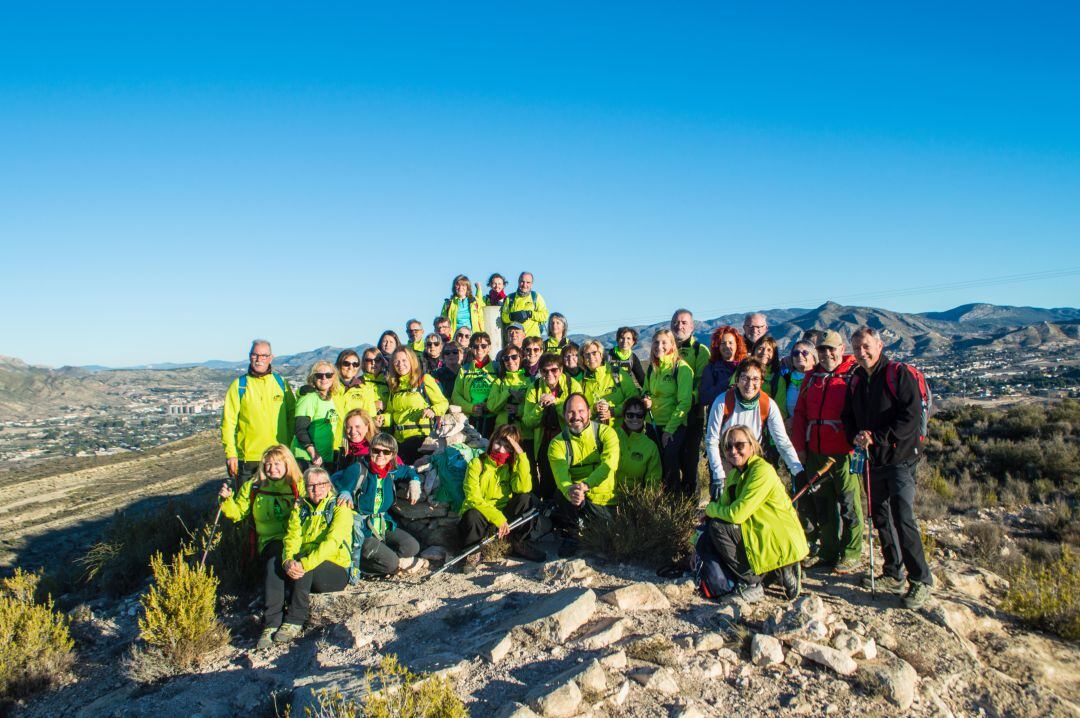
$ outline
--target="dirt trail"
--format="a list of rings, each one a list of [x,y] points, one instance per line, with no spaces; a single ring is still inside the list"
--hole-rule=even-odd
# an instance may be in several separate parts
[[[0,567],[19,565],[32,566],[55,560],[68,550],[87,543],[115,511],[137,505],[142,509],[161,504],[175,497],[185,495],[215,479],[224,477],[224,468],[215,432],[204,433],[142,453],[127,454],[104,461],[96,458],[53,460],[25,467],[14,465],[0,470],[0,489],[5,497],[0,513]]]

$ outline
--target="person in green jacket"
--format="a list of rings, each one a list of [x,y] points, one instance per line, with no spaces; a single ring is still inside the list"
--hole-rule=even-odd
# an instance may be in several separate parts
[[[692,314],[688,309],[680,308],[674,312],[670,325],[681,357],[693,371],[693,393],[691,406],[687,412],[684,435],[679,454],[680,476],[680,487],[685,495],[697,498],[698,468],[702,454],[702,442],[704,434],[705,416],[708,409],[699,402],[700,388],[710,357],[709,347],[696,339],[694,332],[696,325]]]
[[[424,347],[424,329],[422,324],[418,319],[412,318],[406,322],[406,334],[408,338],[407,346],[419,355],[423,353]]]
[[[264,567],[264,630],[258,644],[259,649],[269,647],[273,635],[281,625],[284,607],[285,577],[281,564],[281,559],[288,520],[299,495],[297,486],[302,480],[301,472],[289,448],[280,444],[267,448],[262,455],[256,475],[243,483],[235,493],[227,480],[219,491],[221,514],[234,522],[250,520],[253,528],[252,538],[255,542],[259,560]]]
[[[453,279],[450,297],[445,300],[440,314],[446,317],[450,323],[451,330],[455,332],[463,327],[468,328],[471,333],[484,331],[482,305],[474,296],[471,282],[467,276],[459,274]]]
[[[305,496],[299,500],[289,517],[282,548],[282,569],[291,584],[292,591],[282,626],[272,635],[273,642],[288,643],[299,635],[310,613],[310,594],[315,593],[329,593],[343,590],[348,583],[353,523],[353,511],[344,502],[338,502],[328,472],[320,467],[312,467],[304,472]]]
[[[495,414],[495,428],[511,423],[522,429],[522,418],[525,396],[532,383],[522,367],[522,353],[520,348],[511,345],[500,352],[499,359],[500,365],[496,380],[491,389],[486,403],[488,411]]]
[[[512,552],[529,561],[543,561],[547,556],[526,541],[530,521],[519,527],[512,533],[508,524],[537,505],[532,492],[532,474],[528,459],[520,443],[521,433],[517,426],[505,424],[494,431],[487,453],[470,460],[463,485],[464,499],[460,513],[459,532],[463,545],[470,546],[480,541],[492,530],[501,538],[512,537]]]
[[[493,428],[494,416],[487,408],[487,402],[492,386],[496,380],[495,369],[489,354],[491,343],[489,335],[484,332],[475,332],[470,339],[470,360],[463,364],[455,381],[450,400],[452,404],[460,407],[465,415],[469,417],[470,424],[483,436],[488,436]]]
[[[390,423],[386,414],[386,408],[389,397],[389,390],[386,373],[386,367],[381,353],[376,347],[370,347],[362,352],[361,359],[362,378],[364,382],[370,384],[374,390],[376,398],[375,413],[369,412],[379,428]]]
[[[616,474],[616,496],[630,489],[644,485],[656,486],[660,485],[662,474],[660,455],[656,445],[644,432],[646,411],[644,401],[636,396],[628,399],[622,407],[621,424],[616,430],[620,445],[620,455],[619,464]]]
[[[563,347],[559,354],[562,360],[564,373],[568,377],[580,383],[584,374],[584,369],[581,362],[581,355],[579,345],[569,340]]]
[[[439,417],[446,413],[449,404],[435,379],[420,372],[418,361],[414,352],[406,347],[401,347],[392,354],[388,383],[390,394],[387,409],[393,434],[398,443],[398,454],[403,462],[411,465],[419,456],[419,448],[436,424]]]
[[[582,347],[584,369],[580,383],[596,419],[610,425],[622,415],[623,405],[629,398],[639,396],[639,391],[630,373],[624,369],[606,363],[603,345],[598,340],[587,340]]]
[[[776,571],[787,596],[793,600],[801,589],[800,561],[808,555],[809,549],[799,518],[785,487],[773,468],[762,456],[762,448],[750,430],[742,425],[734,425],[723,434],[722,444],[726,458],[733,468],[718,498],[707,506],[706,531],[698,541],[707,541],[727,575],[736,581],[735,592],[748,604],[764,598],[762,579],[768,572]]]
[[[548,336],[544,344],[544,353],[560,354],[569,341],[567,336],[568,332],[568,323],[564,315],[558,312],[552,312],[548,318],[547,331]]]
[[[653,334],[650,361],[643,390],[643,398],[650,415],[648,428],[661,453],[664,486],[670,491],[686,490],[682,487],[680,459],[682,447],[685,440],[687,415],[693,403],[694,371],[679,355],[674,334],[670,330],[662,329]]]
[[[596,520],[611,520],[609,505],[614,503],[617,470],[620,460],[620,445],[615,429],[591,420],[588,402],[583,394],[575,392],[566,399],[564,407],[564,428],[551,442],[547,450],[547,456],[557,489],[556,498],[556,520],[565,527],[566,535],[558,550],[559,556],[565,558],[576,554],[580,544],[580,531],[584,523]]]
[[[347,349],[340,352],[335,363],[338,375],[338,385],[334,395],[338,415],[342,418],[339,422],[338,437],[342,437],[344,424],[343,418],[355,409],[361,409],[370,417],[375,418],[383,406],[383,398],[380,394],[379,385],[369,379],[367,374],[360,371],[363,361],[355,350]],[[381,378],[381,388],[385,389],[385,379]],[[371,348],[370,355],[373,359],[376,352]]]
[[[501,318],[505,327],[513,323],[521,323],[526,335],[540,337],[544,326],[548,318],[548,310],[542,296],[532,290],[533,282],[533,275],[529,272],[523,272],[519,275],[517,292],[506,297],[501,307]]]
[[[235,481],[237,487],[255,475],[264,450],[276,444],[289,445],[292,435],[295,398],[287,380],[272,370],[273,353],[269,341],[258,339],[252,342],[249,354],[249,366],[247,372],[233,381],[226,392],[221,423],[221,438],[226,457],[227,472]]]
[[[294,436],[291,447],[299,465],[303,471],[310,465],[321,466],[332,459],[334,450],[341,442],[341,416],[338,411],[339,404],[335,400],[335,395],[340,392],[337,376],[332,363],[321,360],[312,365],[305,386],[301,388],[295,411]]]
[[[547,450],[551,441],[564,427],[563,407],[566,400],[571,394],[581,392],[580,384],[564,375],[560,358],[554,355],[543,355],[539,362],[538,375],[526,393],[522,424],[525,429],[532,432],[532,449],[536,458],[538,478],[536,494],[543,499],[553,498],[557,492],[550,466],[547,460]]]

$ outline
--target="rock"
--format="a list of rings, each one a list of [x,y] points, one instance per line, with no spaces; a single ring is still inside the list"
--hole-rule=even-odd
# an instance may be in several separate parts
[[[869,691],[883,696],[902,711],[908,710],[914,699],[917,674],[912,666],[891,652],[883,651],[880,657],[877,661],[867,661],[858,666],[856,680],[860,686]]]
[[[669,600],[674,601],[683,601],[688,599],[693,596],[696,586],[692,579],[685,579],[680,581],[670,582],[661,585],[660,589]]]
[[[862,642],[857,635],[850,631],[843,630],[837,632],[832,638],[831,643],[832,647],[850,656],[854,655],[860,651],[862,647]]]
[[[622,639],[628,623],[625,618],[601,618],[585,627],[585,633],[575,641],[576,646],[586,650],[598,650],[606,647]]]
[[[569,560],[562,559],[543,564],[538,571],[538,577],[545,581],[564,581],[584,578],[590,574],[591,570],[583,559],[577,559]]]
[[[874,639],[879,647],[890,650],[894,650],[897,646],[897,642],[893,633],[884,627],[877,625],[871,625],[867,632],[868,636]]]
[[[630,681],[624,680],[620,686],[608,699],[609,702],[616,706],[621,706],[629,695],[631,686]]]
[[[515,702],[506,704],[495,714],[494,718],[537,718],[537,714],[527,706],[523,704]]]
[[[358,613],[351,616],[342,623],[334,625],[330,630],[331,637],[344,647],[359,649],[369,645],[373,640],[374,629],[365,620],[364,615]]]
[[[605,668],[617,671],[626,667],[628,663],[628,659],[625,651],[619,650],[600,658],[599,661]]]
[[[761,634],[755,634],[752,639],[750,651],[751,655],[751,661],[758,666],[765,666],[778,664],[784,661],[783,651],[779,640],[772,636]]]
[[[812,619],[805,625],[804,632],[810,640],[820,640],[826,638],[829,634],[829,629],[825,623],[818,619]]]
[[[762,629],[764,633],[783,636],[804,636],[817,640],[823,639],[830,634],[827,621],[830,616],[819,596],[805,595],[795,601],[794,605],[788,610],[779,610],[767,619],[764,623]]]
[[[530,699],[529,704],[532,709],[546,718],[568,718],[577,714],[583,700],[581,692],[576,682],[568,680],[556,685],[543,687],[540,691]]]
[[[695,642],[693,636],[685,635],[674,637],[673,642],[676,647],[685,651],[691,651],[695,650]]]
[[[796,600],[793,606],[793,610],[805,618],[807,622],[813,619],[824,620],[826,613],[825,605],[820,597],[813,595],[804,595]]]
[[[446,560],[449,555],[449,551],[445,547],[437,545],[432,545],[423,550],[419,555],[421,557],[433,563],[442,564]]]
[[[658,668],[647,667],[637,669],[630,674],[630,678],[649,690],[653,690],[666,695],[674,695],[679,693],[680,689],[674,677],[674,672],[670,668],[662,667]]]
[[[860,650],[857,655],[861,655],[861,657],[867,660],[874,660],[878,655],[876,641],[871,637],[865,639],[862,644]]]
[[[730,648],[722,648],[717,651],[717,658],[722,661],[732,664],[739,664],[739,659],[738,654]]]
[[[445,517],[447,516],[448,510],[446,504],[438,504],[434,505],[424,502],[419,502],[415,505],[411,505],[406,502],[396,502],[393,506],[393,513],[406,521],[415,521]]]
[[[713,618],[722,624],[725,622],[733,625],[738,623],[741,617],[741,610],[739,605],[732,602],[719,606]]]
[[[555,643],[563,642],[590,619],[595,609],[597,595],[591,589],[572,587],[549,594],[520,611],[515,618],[519,628],[530,634]]]
[[[728,663],[718,660],[716,660],[704,666],[702,671],[705,678],[708,679],[721,679],[726,677],[728,673]]]
[[[701,652],[715,651],[725,647],[725,638],[722,633],[714,632],[707,632],[700,635],[696,638],[694,647],[696,651]]]
[[[607,692],[608,684],[608,678],[607,673],[602,665],[599,661],[594,659],[587,664],[584,669],[577,673],[575,680],[582,691],[584,695],[601,696]]]
[[[481,648],[479,652],[481,656],[491,663],[500,663],[510,652],[514,648],[513,632],[506,632],[503,636],[495,638],[485,643]]]
[[[629,585],[610,592],[601,597],[602,601],[622,610],[663,610],[671,607],[670,600],[657,588],[656,584],[643,582]]]
[[[792,648],[805,658],[820,664],[832,670],[840,675],[851,675],[855,673],[858,667],[855,661],[849,656],[833,648],[803,640],[797,639],[792,643]]]
[[[704,718],[704,713],[696,705],[691,703],[684,706],[677,706],[671,713],[672,718]]]
[[[372,686],[364,673],[353,669],[343,669],[334,671],[305,676],[294,680],[291,703],[291,714],[299,716],[307,715],[307,711],[314,715],[319,712],[318,696],[324,692],[330,695],[340,695],[344,700],[359,702],[374,690],[379,690],[380,686]]]

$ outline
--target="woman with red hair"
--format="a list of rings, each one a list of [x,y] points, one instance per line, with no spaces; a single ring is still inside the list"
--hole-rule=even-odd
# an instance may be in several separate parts
[[[729,388],[732,377],[738,365],[747,355],[747,349],[743,337],[739,331],[731,326],[725,325],[717,328],[712,334],[710,344],[710,361],[704,370],[699,392],[699,401],[705,408],[706,416],[716,397],[723,393]]]

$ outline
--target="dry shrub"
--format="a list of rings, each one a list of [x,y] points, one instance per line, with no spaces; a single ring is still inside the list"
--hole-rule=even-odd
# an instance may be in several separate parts
[[[1063,545],[1060,558],[1048,563],[1038,564],[1025,560],[1019,569],[1010,576],[1010,588],[1002,604],[1003,609],[1014,614],[1030,625],[1050,632],[1073,641],[1080,639],[1080,558],[1067,547]]]
[[[655,635],[638,640],[629,645],[626,650],[627,654],[630,658],[663,666],[677,666],[679,656],[677,647],[669,637],[660,635]]]
[[[318,708],[304,711],[311,718],[468,718],[469,713],[462,701],[455,693],[449,680],[442,677],[423,677],[413,673],[399,663],[396,656],[390,655],[382,659],[377,669],[368,670],[367,678],[370,685],[381,689],[364,697],[361,702],[352,701],[339,694],[321,693],[318,697]]]
[[[987,521],[981,521],[966,526],[963,530],[970,540],[964,550],[976,561],[983,565],[993,567],[1000,562],[1006,539],[1004,531],[1000,525]]]
[[[149,561],[155,582],[141,599],[143,613],[139,619],[140,636],[150,649],[135,658],[133,677],[140,675],[145,678],[177,672],[185,672],[197,669],[209,654],[226,643],[229,637],[228,631],[216,617],[215,610],[218,581],[210,569],[188,562],[186,552],[176,553],[168,564],[159,552]],[[164,665],[156,670],[151,664],[158,662]]]
[[[481,561],[487,563],[491,563],[501,561],[505,559],[510,555],[512,548],[511,542],[504,538],[495,540],[483,545],[479,550]]]
[[[37,598],[39,575],[16,569],[13,576],[0,580],[0,701],[17,698],[57,685],[66,677],[74,659],[68,621],[63,615],[54,611],[51,597]]]
[[[655,567],[673,562],[688,554],[691,549],[691,537],[698,519],[698,509],[693,501],[685,497],[668,493],[658,486],[643,485],[628,489],[619,495],[617,507],[613,507],[611,521],[593,520],[586,524],[582,539],[589,549],[617,561],[628,561],[651,567]]]

